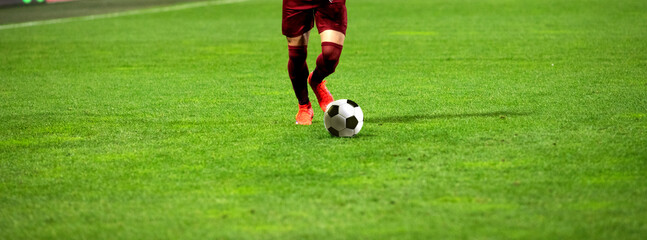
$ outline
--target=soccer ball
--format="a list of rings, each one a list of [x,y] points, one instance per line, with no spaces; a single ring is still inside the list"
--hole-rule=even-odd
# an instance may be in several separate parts
[[[326,113],[324,115],[324,122],[325,128],[329,131],[331,135],[338,137],[352,137],[359,133],[363,125],[363,113],[360,107],[353,101],[346,99],[342,99],[331,102],[327,107]]]

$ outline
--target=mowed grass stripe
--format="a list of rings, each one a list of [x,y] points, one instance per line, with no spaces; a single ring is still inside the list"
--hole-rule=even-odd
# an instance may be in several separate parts
[[[135,10],[120,12],[76,17],[38,21],[34,21],[12,24],[0,25],[0,30],[20,28],[53,24],[67,23],[70,22],[87,21],[99,19],[113,18],[118,17],[166,12],[177,11],[208,6],[228,4],[245,2],[250,0],[223,0],[219,1],[207,1],[179,4],[171,6],[150,8],[139,10]]]

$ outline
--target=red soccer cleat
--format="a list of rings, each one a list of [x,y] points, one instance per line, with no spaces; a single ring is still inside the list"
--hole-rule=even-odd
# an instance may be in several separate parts
[[[326,81],[325,80],[320,83],[316,86],[314,86],[311,82],[311,80],[313,73],[312,71],[308,77],[308,82],[310,85],[317,98],[320,107],[325,113],[327,105],[334,101],[333,97],[325,85]]]
[[[299,125],[311,125],[314,113],[312,108],[311,103],[308,103],[303,105],[299,105],[299,110],[295,118],[296,120],[296,124]]]

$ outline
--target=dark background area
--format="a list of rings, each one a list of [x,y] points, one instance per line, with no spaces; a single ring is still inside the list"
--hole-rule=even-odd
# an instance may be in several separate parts
[[[195,2],[200,0],[85,0],[40,4],[33,4],[35,1],[31,4],[13,5],[0,6],[0,25],[32,21],[44,20],[100,14],[124,11],[130,10],[147,8],[157,6],[171,5],[184,2]]]

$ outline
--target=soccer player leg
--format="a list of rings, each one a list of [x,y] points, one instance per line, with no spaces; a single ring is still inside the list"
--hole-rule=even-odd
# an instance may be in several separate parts
[[[298,1],[290,0],[284,0],[282,12],[282,33],[287,37],[289,55],[288,68],[288,72],[292,83],[293,89],[300,105],[309,103],[307,87],[307,79],[309,71],[306,63],[307,53],[307,46],[309,38],[309,30],[313,27],[314,19],[312,15],[312,10],[303,10],[299,9],[300,6]]]
[[[287,66],[290,79],[292,83],[293,89],[300,105],[309,103],[306,79],[307,79],[309,72],[306,60],[307,58],[307,45],[290,45],[290,38],[288,38],[288,49],[289,55],[288,66]],[[299,40],[291,39],[295,42],[299,42]]]
[[[295,118],[296,120],[296,124],[303,125],[310,125],[314,114],[311,105],[308,95],[307,84],[307,79],[309,72],[306,60],[307,58],[307,45],[308,33],[304,33],[301,37],[288,37],[288,49],[289,53],[288,68],[288,72],[292,83],[293,89],[299,103],[299,110]]]
[[[340,32],[332,30],[326,30],[321,33],[322,42],[321,45],[322,52],[317,58],[316,63],[316,67],[314,71],[310,80],[312,84],[317,84],[323,81],[324,79],[335,71],[339,61],[343,47],[343,43],[345,36]]]
[[[296,123],[302,125],[310,125],[313,117],[313,111],[308,97],[307,80],[309,70],[306,62],[307,54],[307,47],[309,36],[309,31],[313,26],[314,20],[312,10],[301,10],[298,1],[288,0],[283,0],[283,8],[282,31],[287,38],[289,57],[287,68],[294,92],[299,103],[299,110],[296,116]]]
[[[317,98],[319,104],[322,110],[326,111],[327,105],[334,100],[327,88],[325,78],[334,72],[339,62],[346,34],[347,21],[347,17],[345,4],[345,0],[336,0],[328,2],[326,0],[317,10],[315,14],[315,19],[322,42],[322,52],[317,58],[315,70],[310,75],[308,80]]]
[[[317,84],[323,81],[323,79],[334,72],[339,62],[346,34],[347,24],[347,12],[345,4],[345,0],[335,0],[330,2],[326,2],[318,8],[315,14],[315,19],[322,43],[322,53],[318,56],[315,69],[310,80],[311,84]]]

